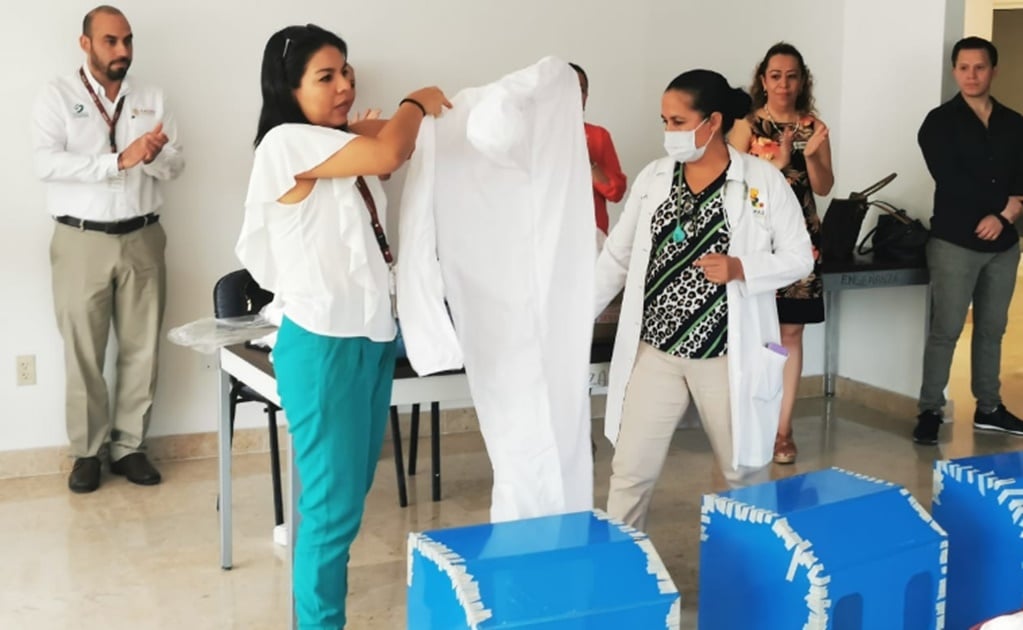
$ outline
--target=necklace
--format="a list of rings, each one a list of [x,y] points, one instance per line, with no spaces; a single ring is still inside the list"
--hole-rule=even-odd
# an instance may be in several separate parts
[[[798,119],[795,122],[777,123],[766,104],[764,106],[764,110],[767,115],[767,119],[778,134],[782,134],[784,126],[792,126],[794,129],[794,133],[798,133],[801,125]]]
[[[687,234],[682,224],[685,217],[685,225],[687,229],[692,227],[693,212],[695,208],[691,196],[685,196],[687,197],[683,202],[684,192],[684,166],[679,163],[676,184],[678,195],[676,202],[676,225],[672,233],[672,242],[679,243],[686,239]]]

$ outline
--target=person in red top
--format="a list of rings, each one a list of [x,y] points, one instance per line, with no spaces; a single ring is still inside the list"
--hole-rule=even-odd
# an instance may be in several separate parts
[[[601,243],[608,233],[609,227],[609,218],[607,210],[607,201],[618,202],[623,198],[626,188],[627,179],[621,168],[620,163],[609,133],[605,128],[588,123],[584,123],[587,145],[592,172],[596,226],[601,234],[599,238]],[[573,62],[569,64],[578,74],[582,93],[583,109],[585,109],[588,96],[588,77],[583,68]]]

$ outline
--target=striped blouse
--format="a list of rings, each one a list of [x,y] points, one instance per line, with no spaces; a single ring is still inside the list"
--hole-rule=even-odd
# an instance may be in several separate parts
[[[668,197],[655,212],[650,225],[653,249],[646,275],[642,340],[666,353],[683,358],[700,359],[719,357],[727,353],[727,306],[726,285],[711,283],[693,263],[708,253],[728,253],[730,236],[722,199],[727,169],[701,193],[692,192],[685,181],[682,164],[676,162],[672,189]]]

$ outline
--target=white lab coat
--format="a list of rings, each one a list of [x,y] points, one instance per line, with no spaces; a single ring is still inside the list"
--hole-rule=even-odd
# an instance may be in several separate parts
[[[730,148],[731,163],[726,178],[724,204],[731,235],[729,255],[742,260],[745,279],[728,282],[728,359],[733,445],[733,468],[745,467],[760,468],[771,461],[780,408],[784,358],[765,347],[780,340],[775,291],[809,274],[813,266],[812,249],[800,205],[784,177],[773,165]],[[637,177],[618,224],[613,229],[597,262],[596,295],[597,314],[625,287],[609,377],[604,433],[613,444],[617,440],[625,392],[633,369],[641,334],[645,281],[651,250],[651,221],[653,213],[669,196],[675,160],[666,157],[650,163]]]
[[[464,366],[494,472],[491,517],[495,522],[591,509],[593,504],[588,369],[592,324],[595,220],[577,74],[562,60],[548,58],[485,87],[463,90],[452,99],[454,108],[435,121],[423,121],[402,197],[397,282],[399,320],[410,363],[420,375]]]

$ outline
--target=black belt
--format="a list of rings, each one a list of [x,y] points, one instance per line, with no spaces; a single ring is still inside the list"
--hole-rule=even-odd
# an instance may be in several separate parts
[[[81,230],[105,232],[106,234],[119,235],[127,234],[159,221],[159,215],[152,213],[122,221],[106,222],[84,220],[65,215],[55,217],[56,222]]]

